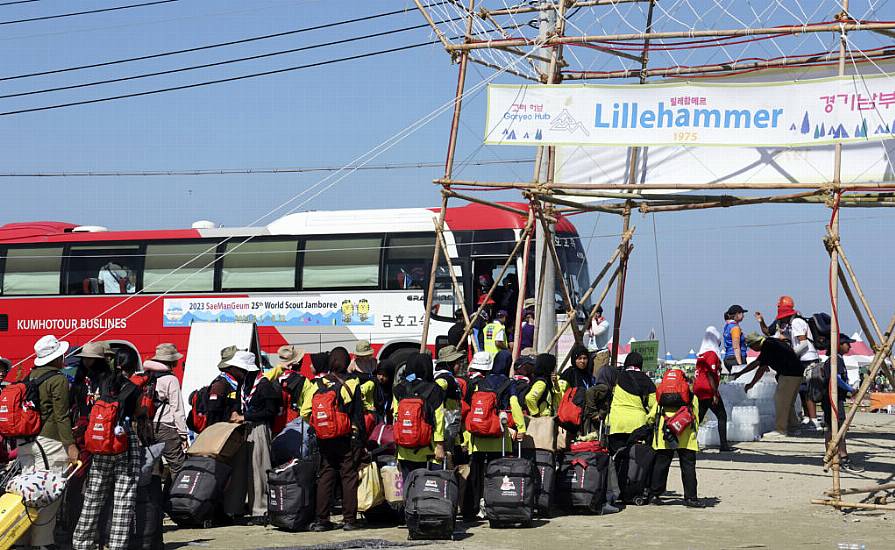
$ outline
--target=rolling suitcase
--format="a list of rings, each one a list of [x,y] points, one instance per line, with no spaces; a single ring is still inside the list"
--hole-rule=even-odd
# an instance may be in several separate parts
[[[505,457],[489,461],[486,467],[483,493],[485,514],[492,528],[516,524],[526,527],[531,526],[537,499],[540,473],[534,462],[521,456],[521,445],[518,457]]]
[[[606,501],[606,495],[610,460],[607,452],[570,452],[565,455],[558,471],[556,491],[557,503],[560,507],[570,511],[580,511],[592,513],[600,513]]]
[[[448,470],[432,471],[427,468],[413,471],[405,482],[405,517],[409,540],[448,540],[452,539],[456,521],[456,515],[459,498],[459,485],[454,471]]]
[[[163,539],[163,513],[162,506],[163,496],[161,478],[157,476],[152,476],[148,484],[144,486],[140,486],[137,493],[133,526],[129,542],[129,550],[163,550],[164,546]]]
[[[534,459],[539,475],[539,481],[536,508],[538,515],[544,517],[548,517],[553,503],[553,497],[555,488],[556,474],[556,458],[553,452],[539,449],[534,451]]]
[[[278,528],[288,531],[305,531],[314,519],[317,468],[315,461],[295,459],[280,467],[268,471],[268,513],[270,524]]]
[[[649,446],[637,443],[624,448],[615,455],[615,465],[620,484],[621,500],[626,503],[639,506],[648,503],[648,492],[651,474],[655,457],[655,451]]]
[[[231,466],[212,458],[199,456],[189,456],[171,487],[166,511],[173,521],[182,527],[187,526],[210,527],[216,507],[231,473]]]
[[[0,550],[8,550],[29,530],[33,522],[37,520],[38,510],[26,507],[21,496],[10,493],[5,493],[0,498]]]

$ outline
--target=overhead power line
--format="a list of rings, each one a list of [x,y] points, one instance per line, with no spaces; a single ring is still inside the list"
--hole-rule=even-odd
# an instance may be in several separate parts
[[[279,74],[344,62],[404,51],[440,43],[438,39],[429,41],[376,51],[323,61],[284,68],[188,84],[100,98],[85,100],[0,112],[0,116],[8,116],[27,113],[45,111],[58,109],[153,95],[202,87]]]
[[[41,1],[39,0],[17,0],[13,1],[5,2],[0,3],[0,7],[20,4],[31,3]]]
[[[77,66],[34,72],[4,77],[0,77],[0,81],[4,81],[56,74],[60,73],[108,66],[194,52],[270,39],[304,33],[319,30],[391,16],[408,13],[407,9],[392,11],[361,17],[301,28],[270,34],[188,48],[102,62]],[[429,3],[426,7],[439,5],[447,3],[446,1]]]
[[[347,167],[331,167],[322,166],[318,167],[251,168],[240,168],[181,170],[106,171],[37,172],[18,172],[0,173],[0,178],[40,177],[47,178],[74,177],[135,177],[158,176],[197,176],[230,175],[281,174],[288,174],[322,172],[336,172]],[[359,171],[374,171],[431,168],[443,168],[444,162],[416,162],[358,166],[354,168]],[[468,162],[464,165],[475,166],[517,164],[532,164],[534,159],[508,159],[506,160],[489,160]]]
[[[57,87],[0,95],[0,99],[4,99],[34,95],[76,89],[166,75],[261,59],[267,58],[343,44],[406,32],[428,27],[428,22],[423,24],[385,31],[322,43],[238,58],[147,73]]]
[[[16,20],[0,21],[0,26],[5,25],[10,25],[23,23],[57,19],[76,16],[117,11],[148,6],[171,3],[181,1],[179,0],[156,0],[154,1],[99,9],[84,11],[29,18]]]

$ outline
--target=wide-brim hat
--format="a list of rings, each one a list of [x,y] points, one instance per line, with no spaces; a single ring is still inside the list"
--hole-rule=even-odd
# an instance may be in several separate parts
[[[36,356],[34,362],[35,366],[43,366],[62,356],[66,353],[70,346],[68,342],[59,340],[54,336],[48,335],[39,339],[34,345],[35,355]]]
[[[753,332],[746,335],[745,339],[747,346],[760,345],[764,342],[765,338],[763,335],[756,332]]]
[[[474,354],[473,358],[469,365],[468,369],[479,371],[491,371],[493,366],[493,360],[489,352],[481,351]]]
[[[228,367],[227,361],[233,358],[233,357],[238,350],[237,346],[232,345],[221,349],[220,353],[221,359],[218,364],[218,369],[222,370]]]
[[[76,355],[78,357],[84,358],[105,359],[105,346],[103,342],[89,342],[83,346]]]
[[[359,340],[356,345],[355,350],[355,357],[368,357],[373,355],[374,351],[371,344],[368,340]]]
[[[458,360],[464,356],[464,353],[457,350],[457,348],[453,345],[448,345],[441,348],[438,353],[437,361],[450,363]]]
[[[789,306],[779,306],[777,313],[776,320],[778,320],[793,316],[797,314],[797,311],[793,308]]]
[[[255,361],[255,354],[247,351],[238,350],[230,360],[226,361],[227,366],[241,369],[251,373],[259,370],[259,368]]]
[[[161,343],[156,348],[155,355],[150,359],[154,361],[171,362],[178,361],[184,357],[183,354],[179,353],[175,345],[170,343]]]
[[[284,366],[292,365],[301,362],[306,352],[303,348],[297,347],[290,345],[284,345],[279,348],[277,352],[277,357],[280,364]]]

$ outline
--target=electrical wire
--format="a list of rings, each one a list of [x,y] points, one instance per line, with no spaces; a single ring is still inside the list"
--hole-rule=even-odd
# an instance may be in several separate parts
[[[344,167],[332,167],[321,166],[315,167],[255,168],[176,170],[115,171],[29,172],[18,172],[0,173],[0,178],[16,178],[25,177],[48,178],[71,177],[144,177],[167,176],[202,176],[235,175],[288,174],[322,172],[332,172],[344,169]],[[429,162],[401,163],[359,166],[358,170],[368,171],[437,168],[443,167],[445,162]],[[468,162],[470,166],[502,165],[517,164],[534,164],[534,159],[499,159]]]
[[[31,3],[41,1],[39,0],[14,0],[16,1],[12,1],[0,3],[0,7],[7,6],[22,4]]]
[[[279,74],[300,70],[394,53],[436,44],[440,41],[436,39],[430,41],[392,48],[307,64],[213,80],[138,92],[85,100],[0,112],[0,116],[8,116],[27,113],[38,112],[126,99],[184,90]]]
[[[4,81],[34,77],[108,66],[125,63],[140,61],[205,50],[260,41],[341,26],[354,23],[363,22],[394,15],[408,13],[408,10],[397,10],[378,14],[333,22],[264,35],[188,48],[102,62],[22,74],[4,77],[0,77],[0,81]],[[446,2],[436,2],[425,7],[441,4]]]
[[[209,63],[121,77],[96,81],[8,94],[0,95],[0,99],[6,99],[76,89],[166,75],[256,60],[338,45],[344,44],[401,33],[428,27],[428,22],[423,24],[411,26],[359,36],[289,49]]]
[[[31,22],[50,20],[76,16],[117,11],[136,8],[177,2],[181,0],[156,0],[154,1],[99,9],[61,14],[6,21],[0,21],[0,26],[10,25]]]

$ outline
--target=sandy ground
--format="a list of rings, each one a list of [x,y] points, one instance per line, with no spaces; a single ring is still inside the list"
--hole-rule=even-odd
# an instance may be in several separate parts
[[[698,463],[699,493],[709,506],[699,511],[678,505],[630,507],[618,514],[606,516],[566,516],[539,522],[533,529],[492,530],[483,524],[465,529],[453,543],[436,543],[440,546],[476,549],[523,548],[539,549],[590,548],[734,549],[770,548],[855,549],[895,549],[895,514],[876,511],[840,512],[828,507],[810,504],[811,498],[820,498],[831,485],[831,476],[821,469],[823,445],[821,435],[809,435],[780,441],[737,444],[739,453],[722,455],[710,449],[700,454]],[[340,543],[360,539],[407,542],[404,528],[379,528],[353,532],[307,533],[290,534],[264,527],[231,527],[202,530],[184,530],[171,527],[164,535],[167,549],[187,547],[241,549],[269,547],[301,547],[326,544],[333,548],[358,548]],[[848,439],[850,455],[865,466],[866,472],[859,475],[843,474],[843,488],[895,481],[895,415],[859,414]],[[680,471],[674,463],[668,484],[671,498],[681,497]]]

